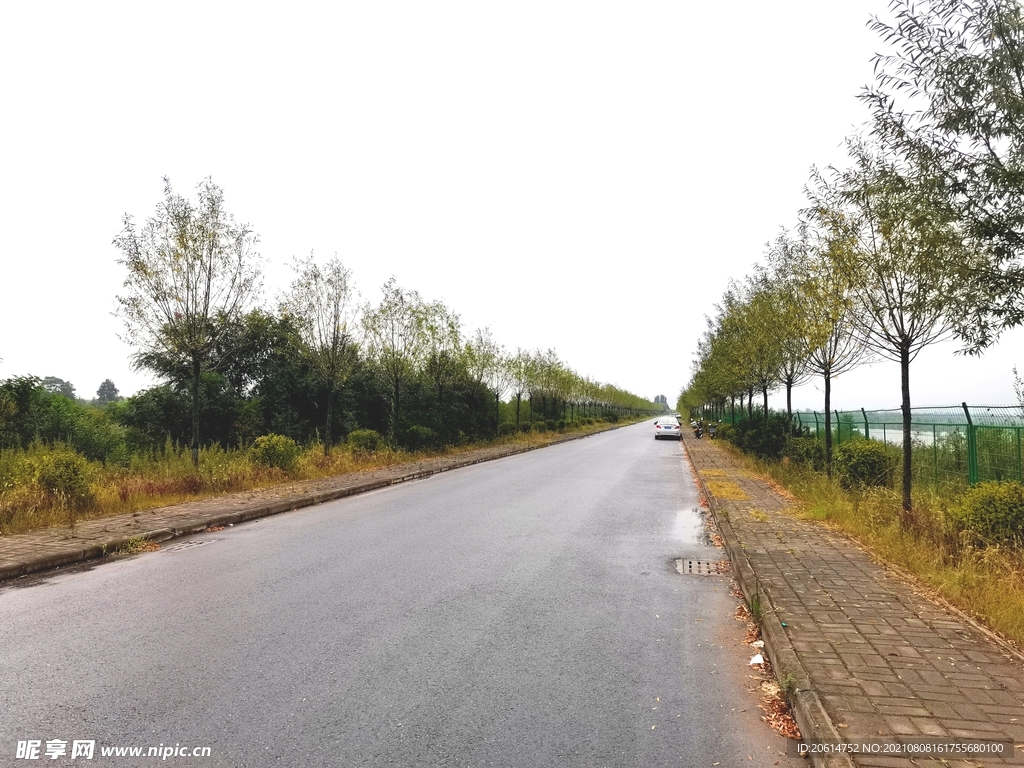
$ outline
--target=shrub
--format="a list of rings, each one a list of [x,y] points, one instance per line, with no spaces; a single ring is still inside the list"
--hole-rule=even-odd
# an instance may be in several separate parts
[[[817,472],[825,469],[825,450],[823,442],[811,437],[791,437],[784,449],[784,456],[788,457],[792,462],[808,466]]]
[[[867,439],[854,439],[837,447],[833,453],[835,473],[841,485],[846,489],[874,487],[887,487],[891,485],[896,474],[900,456],[899,449],[881,442]]]
[[[733,425],[723,423],[718,425],[716,432],[716,439],[725,439],[734,442],[735,434],[735,428]]]
[[[529,433],[532,429],[532,425],[528,422],[522,422],[519,426],[519,431],[525,433]]]
[[[250,459],[259,465],[277,468],[289,473],[294,471],[298,461],[300,449],[297,443],[288,437],[271,433],[257,438],[249,450]]]
[[[566,422],[563,418],[555,422],[555,428],[560,432],[566,430]]]
[[[604,421],[611,423],[615,423],[619,420],[617,415],[613,413],[609,413],[604,416]]]
[[[1006,542],[1024,543],[1024,485],[1014,481],[991,481],[978,484],[968,489],[957,506],[950,513],[956,526],[969,533],[978,543],[985,542],[1001,543]]]
[[[355,451],[360,452],[372,453],[380,449],[383,444],[383,438],[379,433],[371,429],[359,429],[350,432],[347,438],[347,442]]]
[[[506,422],[499,425],[498,430],[498,434],[503,437],[511,435],[516,432],[516,426],[512,423]]]
[[[767,417],[760,415],[740,421],[730,430],[720,436],[726,437],[743,451],[764,459],[780,459],[783,454],[788,438],[794,434],[794,427],[785,413],[769,413]]]
[[[87,506],[93,501],[93,494],[90,483],[93,474],[88,462],[84,457],[74,451],[63,448],[54,448],[33,459],[33,481],[49,495],[56,498],[70,509],[79,509]]]
[[[534,425],[534,431],[539,433],[543,433],[547,431],[546,423],[538,421]]]
[[[403,442],[412,450],[420,450],[432,448],[437,446],[439,442],[437,434],[433,430],[428,427],[420,425],[412,425],[405,433]]]
[[[558,428],[556,421],[552,419],[545,420],[545,426],[548,431],[554,431]]]

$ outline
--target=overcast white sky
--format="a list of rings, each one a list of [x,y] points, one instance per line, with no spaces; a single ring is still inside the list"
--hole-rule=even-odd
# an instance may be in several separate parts
[[[870,56],[881,45],[864,26],[872,12],[885,12],[885,0],[694,3],[521,2],[221,3],[207,1],[152,5],[133,3],[8,3],[0,13],[0,378],[28,373],[68,378],[86,398],[109,376],[126,395],[153,382],[128,366],[131,349],[118,340],[119,321],[111,315],[124,274],[112,242],[125,212],[144,222],[161,198],[163,175],[186,194],[208,175],[225,190],[228,208],[260,234],[268,299],[286,283],[291,255],[337,253],[352,270],[364,297],[375,300],[388,276],[460,312],[468,330],[487,325],[507,347],[553,347],[578,371],[649,397],[665,393],[672,403],[690,375],[691,352],[729,277],[742,278],[781,226],[794,223],[810,166],[843,162],[842,140],[867,118],[855,95],[871,78]],[[1013,402],[1011,373],[1022,333],[1014,333],[978,361],[954,357],[955,344],[926,352],[912,370],[912,391],[917,404]],[[838,407],[894,407],[899,401],[899,369],[888,363],[844,375],[833,390]],[[800,389],[796,406],[820,404],[820,386]]]

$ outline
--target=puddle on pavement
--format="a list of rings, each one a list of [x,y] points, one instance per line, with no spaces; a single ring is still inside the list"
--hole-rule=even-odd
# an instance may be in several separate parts
[[[712,541],[707,529],[705,515],[698,509],[677,511],[672,534],[684,544],[697,544],[707,546],[713,546]]]

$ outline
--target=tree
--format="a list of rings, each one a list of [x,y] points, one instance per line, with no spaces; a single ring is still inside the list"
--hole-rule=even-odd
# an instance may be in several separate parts
[[[246,225],[239,225],[225,207],[223,191],[208,178],[199,184],[195,203],[173,192],[169,179],[164,179],[164,198],[142,228],[137,230],[130,215],[125,214],[123,231],[113,241],[124,257],[117,262],[126,266],[125,293],[118,297],[119,313],[126,325],[126,339],[139,349],[134,364],[144,367],[147,353],[160,353],[188,368],[191,384],[191,449],[193,465],[197,467],[200,442],[200,403],[202,374],[218,365],[213,353],[230,322],[240,316],[258,288],[259,275],[254,248],[258,239]]]
[[[562,365],[557,353],[553,348],[546,351],[537,350],[533,356],[533,376],[530,388],[531,401],[537,397],[541,398],[542,418],[548,421],[548,407],[549,401],[554,401],[558,394],[558,380]]]
[[[861,96],[873,108],[874,134],[912,165],[924,169],[949,204],[950,213],[970,236],[994,257],[961,278],[969,282],[978,312],[953,329],[973,354],[992,343],[1001,329],[1024,322],[1024,162],[1024,13],[1018,0],[892,0],[893,23],[876,18],[870,26],[893,50],[875,57],[876,85]]]
[[[443,302],[437,301],[421,306],[419,311],[425,351],[424,370],[435,390],[437,397],[437,413],[441,431],[445,433],[445,392],[453,388],[465,366],[464,352],[461,331],[461,321],[458,314],[449,309]]]
[[[745,362],[750,384],[763,394],[763,418],[768,419],[768,393],[780,383],[783,363],[783,347],[780,337],[780,331],[785,321],[782,310],[767,278],[762,275],[748,280],[743,300],[736,307],[736,320],[739,325],[740,354]]]
[[[808,366],[807,351],[804,342],[807,336],[807,319],[800,293],[797,274],[800,266],[806,259],[805,241],[784,230],[770,247],[768,254],[769,273],[767,277],[777,310],[775,319],[780,355],[779,378],[786,388],[787,417],[792,421],[792,389],[810,379],[812,373]]]
[[[472,340],[467,345],[466,355],[469,365],[469,372],[474,381],[487,387],[495,399],[495,430],[499,428],[501,398],[511,385],[511,366],[503,347],[494,340],[489,328],[476,330]]]
[[[803,342],[808,369],[824,379],[825,454],[826,473],[832,477],[832,426],[831,391],[833,378],[868,361],[866,350],[855,323],[854,277],[850,267],[850,252],[855,246],[843,210],[830,206],[825,182],[817,175],[817,190],[809,190],[814,205],[804,212],[806,218],[800,235],[805,244],[800,250],[807,256],[797,264],[798,295],[804,320]]]
[[[101,383],[96,394],[96,401],[101,404],[117,402],[124,398],[119,397],[119,391],[112,380],[108,378]]]
[[[879,149],[856,141],[851,144],[853,167],[837,175],[836,202],[846,203],[848,227],[855,245],[847,254],[853,295],[858,307],[852,316],[863,343],[878,354],[900,363],[903,428],[902,508],[905,524],[911,521],[912,454],[910,364],[924,347],[950,337],[977,311],[967,277],[984,266],[984,257],[971,248],[945,195],[942,182],[926,168],[912,166]]]
[[[515,355],[507,360],[507,372],[511,394],[515,398],[516,428],[519,429],[521,421],[521,399],[531,390],[535,374],[534,358],[528,351],[518,348]]]
[[[42,379],[41,386],[48,392],[52,394],[59,394],[71,400],[76,400],[76,391],[73,384],[60,378],[51,376],[47,376]]]
[[[424,355],[425,347],[425,338],[423,330],[423,302],[418,292],[401,290],[393,276],[383,287],[381,303],[375,308],[368,308],[364,311],[363,324],[368,353],[375,364],[382,383],[389,395],[390,403],[389,435],[392,445],[396,444],[401,410],[401,396],[406,385],[413,376]]]
[[[355,335],[359,328],[357,296],[351,273],[336,256],[321,267],[311,253],[306,260],[294,260],[293,267],[296,276],[282,302],[282,312],[293,320],[311,364],[311,369],[317,381],[324,390],[326,399],[326,414],[324,424],[324,454],[329,454],[332,442],[331,430],[335,397],[347,380],[355,363],[358,347]]]

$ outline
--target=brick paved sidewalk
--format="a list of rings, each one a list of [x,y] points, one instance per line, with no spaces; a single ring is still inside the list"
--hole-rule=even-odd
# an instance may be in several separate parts
[[[80,522],[72,529],[66,526],[54,527],[22,534],[0,536],[0,581],[101,557],[112,552],[130,540],[141,538],[154,543],[199,532],[211,526],[234,524],[296,509],[461,467],[508,456],[603,432],[567,435],[550,443],[539,445],[497,445],[457,454],[321,479],[296,482],[263,489],[219,496],[175,505]]]
[[[878,565],[855,544],[821,526],[799,520],[785,511],[792,504],[762,480],[749,474],[731,454],[713,441],[688,438],[683,443],[722,530],[733,563],[748,598],[758,587],[765,606],[763,634],[777,673],[794,675],[799,691],[794,698],[794,709],[804,735],[850,742],[888,737],[954,737],[1010,740],[1024,747],[1024,663],[1011,650],[961,616],[926,599]],[[911,766],[928,760],[857,755],[853,764],[860,766]],[[947,756],[945,764],[953,766],[996,765],[1006,761],[979,761]],[[848,760],[832,760],[820,765],[851,765]]]

